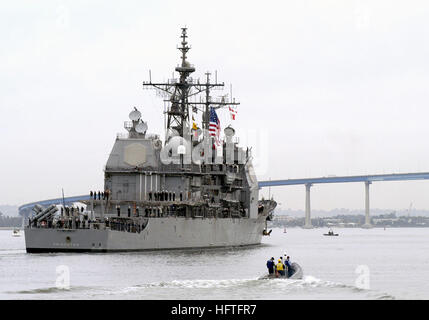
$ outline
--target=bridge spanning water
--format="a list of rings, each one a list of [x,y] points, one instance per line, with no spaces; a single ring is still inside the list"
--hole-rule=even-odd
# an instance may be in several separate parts
[[[365,221],[364,228],[371,228],[370,219],[370,204],[369,187],[372,182],[381,181],[394,181],[417,180],[424,180],[429,179],[429,172],[421,172],[419,173],[409,173],[391,174],[371,175],[349,176],[334,176],[314,178],[294,179],[259,181],[259,187],[270,187],[294,185],[304,185],[306,189],[305,206],[305,223],[304,228],[312,228],[311,221],[310,187],[314,184],[339,183],[364,182],[365,188]]]
[[[372,182],[391,181],[422,180],[429,180],[429,172],[419,172],[417,173],[383,174],[379,175],[340,176],[335,176],[312,178],[294,179],[259,181],[259,188],[295,185],[304,185],[306,189],[305,206],[305,223],[304,228],[312,228],[311,221],[310,189],[313,184],[342,183],[363,182],[365,186],[365,223],[362,227],[367,228],[371,227],[370,220],[370,204],[369,187]],[[19,211],[20,215],[27,216],[31,213],[31,209],[37,204],[44,206],[48,206],[52,204],[60,205],[61,204],[69,205],[78,202],[91,199],[89,195],[82,195],[72,197],[58,198],[34,202],[25,204],[19,207]]]

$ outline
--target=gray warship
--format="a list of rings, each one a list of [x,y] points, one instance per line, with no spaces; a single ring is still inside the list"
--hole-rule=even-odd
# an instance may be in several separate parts
[[[224,130],[224,139],[220,139],[220,127],[216,110],[240,104],[230,96],[212,99],[211,90],[223,88],[223,83],[212,82],[207,72],[203,81],[189,77],[196,69],[187,61],[188,45],[186,28],[182,28],[180,50],[182,63],[175,68],[179,78],[170,79],[165,83],[152,82],[150,71],[148,81],[143,82],[143,88],[154,88],[164,99],[164,123],[165,137],[163,142],[159,135],[148,133],[148,124],[142,118],[142,113],[135,107],[129,115],[130,120],[123,123],[127,132],[117,136],[104,170],[104,192],[90,191],[88,199],[83,201],[84,206],[52,205],[46,208],[39,205],[33,206],[33,213],[24,230],[27,253],[54,252],[96,252],[207,248],[256,245],[261,243],[262,235],[269,235],[266,221],[271,219],[276,203],[273,199],[259,200],[259,187],[252,163],[251,149],[240,147],[233,128],[230,124]],[[201,129],[196,125],[195,118],[201,114]]]

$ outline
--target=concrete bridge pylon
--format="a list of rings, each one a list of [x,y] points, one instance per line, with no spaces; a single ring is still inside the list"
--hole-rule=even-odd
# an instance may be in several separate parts
[[[373,227],[370,222],[370,205],[369,190],[369,186],[371,183],[371,181],[365,181],[365,222],[363,226],[362,224],[362,228],[368,229]]]
[[[311,212],[310,193],[310,189],[312,185],[311,183],[306,183],[308,184],[305,184],[306,191],[305,204],[305,223],[303,227],[305,229],[309,229],[313,228],[312,224],[311,223]]]

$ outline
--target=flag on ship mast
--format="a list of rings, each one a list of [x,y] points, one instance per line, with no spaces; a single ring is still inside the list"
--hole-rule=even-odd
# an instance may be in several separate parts
[[[194,116],[192,115],[193,124],[192,127],[193,130],[197,130],[198,128],[197,124],[195,122]]]
[[[235,120],[237,112],[236,108],[231,106],[229,106],[229,109],[232,121],[233,120]]]
[[[209,135],[214,137],[215,143],[215,144],[219,146],[220,144],[220,142],[219,137],[221,128],[220,127],[220,121],[214,108],[211,107],[210,109],[209,128]]]
[[[191,131],[193,135],[193,139],[198,140],[199,135],[199,131],[200,131],[197,124],[196,124],[194,116],[192,114],[192,119],[193,123]]]

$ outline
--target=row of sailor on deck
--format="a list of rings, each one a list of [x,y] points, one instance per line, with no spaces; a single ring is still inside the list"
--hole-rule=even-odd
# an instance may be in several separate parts
[[[94,229],[99,229],[102,220],[92,220],[86,215],[82,215],[84,216],[76,217],[64,216],[59,219],[55,221],[52,220],[32,221],[29,218],[29,227],[42,228],[67,229],[89,229],[92,223]],[[104,226],[113,230],[130,232],[135,233],[140,233],[146,226],[147,222],[129,221],[122,219],[108,218],[104,218]]]
[[[176,192],[160,191],[156,191],[154,192],[148,192],[148,200],[151,201],[176,201]],[[111,191],[107,190],[103,192],[90,191],[90,198],[96,200],[105,200],[109,200],[110,192]],[[183,194],[184,193],[180,192],[179,197],[180,201],[183,201]]]
[[[134,217],[160,217],[177,216],[181,216],[186,214],[185,208],[180,208],[175,204],[169,204],[165,207],[160,206],[138,207],[138,206],[133,209],[129,206],[127,210],[125,215],[118,204],[116,207],[116,213],[117,217],[129,217],[127,218]]]
[[[175,192],[161,191],[158,191],[154,192],[149,192],[148,195],[149,201],[176,201],[176,194]],[[183,199],[183,195],[181,191],[179,195],[180,201],[184,200]]]
[[[98,191],[98,193],[95,191],[90,191],[90,198],[96,200],[97,200],[97,194],[98,196],[98,200],[104,199],[103,200],[109,200],[110,190],[106,190],[103,192]]]

